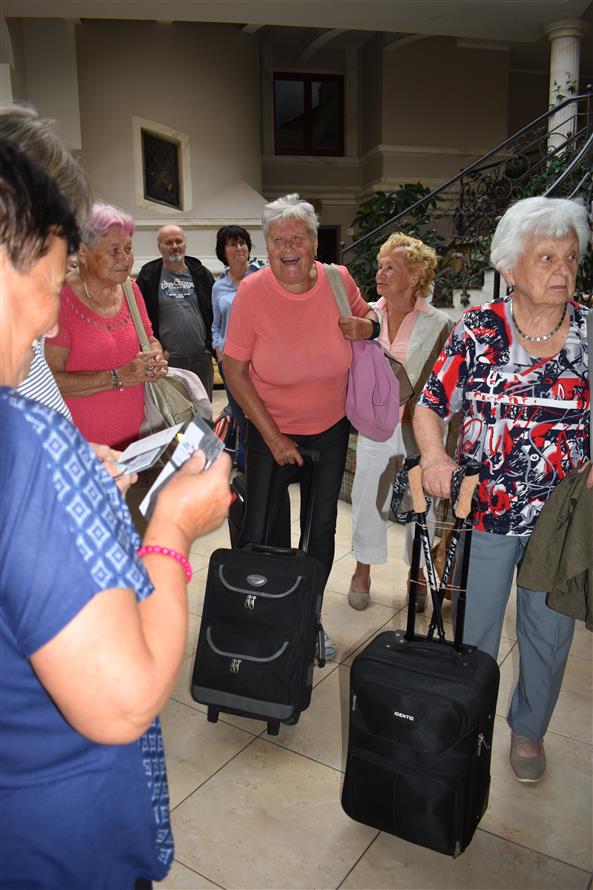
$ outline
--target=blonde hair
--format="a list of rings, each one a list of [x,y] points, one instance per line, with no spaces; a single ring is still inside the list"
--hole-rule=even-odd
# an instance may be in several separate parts
[[[415,289],[416,296],[427,297],[430,293],[437,265],[437,255],[435,250],[425,244],[420,240],[400,232],[395,232],[381,246],[378,253],[378,259],[397,248],[404,248],[408,265],[413,268],[420,278]]]

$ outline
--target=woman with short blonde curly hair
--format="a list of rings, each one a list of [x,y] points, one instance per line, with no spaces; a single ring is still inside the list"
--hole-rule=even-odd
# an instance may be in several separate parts
[[[417,238],[398,232],[391,235],[379,250],[376,283],[379,301],[371,304],[380,318],[381,330],[378,339],[386,353],[404,365],[416,393],[420,391],[448,335],[452,322],[446,314],[431,306],[426,298],[430,295],[437,264],[437,252]],[[371,565],[385,563],[387,559],[387,528],[391,487],[397,471],[406,455],[417,451],[410,423],[416,396],[402,411],[402,419],[387,442],[377,442],[358,434],[357,465],[352,492],[353,552],[357,562],[348,593],[349,604],[355,609],[362,610],[370,603]],[[426,597],[426,585],[423,581],[417,593],[418,610],[423,610]],[[411,543],[409,539],[407,546],[409,554]]]
[[[379,260],[391,251],[399,247],[403,248],[408,264],[413,267],[418,277],[418,284],[415,289],[415,296],[428,298],[432,291],[432,285],[438,262],[436,251],[418,239],[400,232],[396,232],[391,235],[379,249],[378,258]]]

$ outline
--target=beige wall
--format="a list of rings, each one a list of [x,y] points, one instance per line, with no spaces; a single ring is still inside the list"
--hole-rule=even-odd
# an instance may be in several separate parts
[[[445,146],[463,149],[490,148],[506,136],[507,112],[508,56],[506,52],[458,48],[454,39],[434,37],[425,39],[397,50],[384,52],[383,132],[382,141],[388,145]]]
[[[515,71],[511,70],[509,78],[508,113],[508,134],[512,134],[528,124],[537,117],[546,111],[548,106],[548,95],[549,75],[547,71]]]
[[[215,232],[219,225],[234,221],[255,225],[254,240],[261,256],[263,247],[257,225],[264,202],[261,192],[261,163],[258,52],[258,42],[232,25],[164,24],[137,22],[83,22],[75,28],[75,41],[66,42],[74,27],[62,22],[32,21],[11,23],[16,51],[16,71],[12,81],[24,92],[14,98],[30,101],[43,114],[57,119],[68,146],[77,148],[73,125],[80,116],[81,159],[90,176],[94,196],[124,208],[138,221],[135,248],[138,263],[155,255],[155,233],[160,225],[173,220],[186,225],[189,250],[216,268],[219,264],[214,258]],[[185,212],[137,205],[135,191],[132,119],[136,116],[188,134],[192,189],[190,206]]]
[[[382,142],[383,73],[383,35],[377,35],[359,51],[359,139],[360,151],[363,155],[374,147]]]
[[[77,30],[81,112],[85,161],[96,193],[109,200],[117,200],[128,208],[134,205],[132,157],[132,116],[149,119],[189,134],[192,166],[193,209],[180,216],[199,216],[201,207],[219,192],[243,180],[257,192],[260,187],[259,140],[257,78],[257,46],[250,38],[227,26],[210,25],[138,23],[97,23],[82,23]],[[150,211],[138,207],[135,215],[139,218],[151,216]]]

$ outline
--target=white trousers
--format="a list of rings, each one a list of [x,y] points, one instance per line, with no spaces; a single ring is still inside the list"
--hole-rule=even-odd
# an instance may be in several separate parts
[[[371,565],[387,563],[387,534],[393,482],[406,456],[417,451],[410,424],[398,424],[392,436],[386,442],[377,442],[358,434],[356,469],[352,490],[352,545],[353,553],[358,562]],[[406,527],[406,539],[403,557],[408,565],[411,561],[414,525],[409,523]],[[435,528],[434,512],[431,505],[427,518],[427,524],[432,539]],[[403,501],[402,510],[411,508]],[[422,554],[420,563],[424,566],[424,558]]]

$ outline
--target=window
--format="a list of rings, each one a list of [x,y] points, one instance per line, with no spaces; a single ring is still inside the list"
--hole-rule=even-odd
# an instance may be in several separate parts
[[[179,158],[179,144],[162,138],[143,129],[141,132],[143,165],[144,191],[144,197],[177,209],[181,209],[180,196]]]
[[[275,154],[308,155],[323,155],[344,156],[343,77],[338,75],[301,74],[279,74],[274,74],[275,148]]]
[[[156,211],[161,214],[171,214],[171,211],[189,211],[192,206],[192,188],[188,134],[156,122],[141,118],[133,117],[134,191],[137,206]]]

